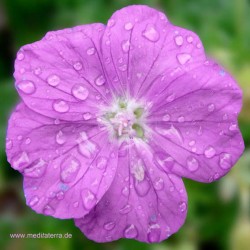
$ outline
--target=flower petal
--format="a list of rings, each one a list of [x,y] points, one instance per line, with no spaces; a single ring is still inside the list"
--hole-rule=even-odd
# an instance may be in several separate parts
[[[16,87],[21,97],[27,106],[33,110],[49,117],[62,119],[70,121],[91,120],[96,114],[99,105],[109,102],[111,96],[105,74],[103,70],[100,43],[105,26],[101,24],[79,26],[72,29],[68,29],[50,32],[40,41],[22,47],[18,53],[15,65],[15,71]]]
[[[186,217],[187,207],[187,198],[184,186],[182,180],[177,176],[170,174],[166,174],[153,166],[153,157],[148,147],[144,144],[137,142],[137,146],[130,144],[127,148],[122,150],[122,154],[120,154],[117,172],[111,187],[97,205],[88,215],[83,218],[74,220],[76,224],[88,238],[100,242],[104,242],[116,240],[120,238],[131,238],[146,242],[159,242],[167,238],[178,230],[183,223]]]
[[[173,173],[202,182],[210,182],[218,179],[227,173],[240,157],[244,149],[244,143],[239,129],[237,120],[242,104],[242,92],[232,77],[216,64],[207,61],[206,64],[185,74],[174,81],[169,87],[169,91],[177,94],[169,101],[161,93],[150,111],[151,115],[147,118],[153,132],[151,140],[151,145],[155,150],[156,158],[160,158],[161,163],[165,171]],[[164,159],[170,157],[173,159],[174,163],[170,165],[165,163]]]
[[[105,131],[101,131],[98,127],[84,124],[55,121],[50,118],[37,114],[21,103],[17,108],[10,118],[7,136],[6,150],[9,162],[13,168],[21,172],[24,177],[24,189],[27,205],[37,212],[59,218],[78,218],[83,216],[91,210],[102,197],[111,184],[117,165],[117,151],[115,145],[111,145],[107,140],[108,136]]]
[[[113,88],[121,95],[125,93],[134,97],[147,98],[146,92],[153,87],[159,90],[160,79],[166,75],[175,73],[174,78],[185,71],[195,67],[198,62],[206,60],[203,49],[198,36],[192,32],[172,25],[167,19],[164,14],[147,6],[137,5],[124,8],[114,13],[110,19],[104,34],[102,46],[103,50],[103,55],[106,61],[105,67],[109,73],[110,78],[113,82]]]

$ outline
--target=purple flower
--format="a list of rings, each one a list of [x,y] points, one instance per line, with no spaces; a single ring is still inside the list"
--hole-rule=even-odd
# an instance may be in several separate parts
[[[146,242],[158,242],[167,238],[181,227],[185,220],[187,211],[187,195],[181,178],[185,177],[201,182],[212,182],[224,176],[238,160],[244,149],[244,144],[238,127],[237,118],[242,105],[242,92],[234,79],[217,64],[206,58],[202,44],[197,35],[188,30],[172,25],[162,13],[146,6],[129,6],[114,13],[107,25],[99,24],[85,25],[59,31],[49,32],[41,41],[22,47],[18,53],[15,65],[16,88],[22,100],[13,113],[9,121],[6,149],[9,161],[12,167],[24,175],[24,190],[27,204],[36,212],[62,219],[74,218],[76,224],[87,237],[98,242],[112,241],[124,237]]]

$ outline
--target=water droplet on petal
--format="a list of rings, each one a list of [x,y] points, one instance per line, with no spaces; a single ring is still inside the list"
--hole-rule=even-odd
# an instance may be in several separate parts
[[[187,165],[188,169],[192,172],[196,171],[199,167],[199,163],[197,159],[192,156],[189,156],[187,159]]]
[[[231,131],[235,131],[239,128],[238,127],[236,123],[231,123],[229,127],[229,130]]]
[[[73,207],[76,208],[79,206],[79,202],[77,201],[73,203]]]
[[[17,58],[19,61],[23,60],[25,56],[23,52],[18,52],[17,54]]]
[[[129,51],[130,47],[130,42],[128,39],[127,41],[123,41],[122,44],[122,50],[126,53]]]
[[[162,190],[164,186],[164,182],[162,178],[158,177],[159,178],[156,178],[153,184],[154,185],[154,189],[160,191],[158,190]]]
[[[186,64],[191,58],[191,55],[186,53],[180,53],[182,54],[178,54],[177,57],[178,62],[182,65]]]
[[[46,169],[48,165],[47,162],[46,163],[43,159],[39,159],[33,162],[33,163],[29,165],[29,167],[24,169],[23,174],[26,176],[34,178],[39,178],[44,175]]]
[[[76,64],[75,62],[73,66],[74,68],[74,69],[78,71],[82,69],[82,67],[83,67],[81,62],[76,62]]]
[[[112,230],[115,226],[115,222],[111,221],[112,222],[108,222],[104,224],[104,229],[108,231]]]
[[[181,46],[183,43],[183,37],[180,35],[179,35],[175,37],[175,42],[177,46]]]
[[[61,180],[65,183],[71,182],[75,180],[79,170],[81,166],[81,165],[80,161],[76,158],[72,156],[70,156],[62,161],[61,166]]]
[[[40,67],[38,67],[34,69],[34,74],[36,75],[40,75],[42,71]]]
[[[72,89],[73,90],[71,90],[74,97],[78,99],[84,101],[82,100],[86,100],[89,94],[89,93],[88,89],[83,86],[79,84],[75,84]]]
[[[191,140],[193,141],[190,141],[188,145],[191,147],[195,145],[196,141],[195,143],[195,140]]]
[[[87,112],[83,114],[83,119],[86,120],[86,121],[91,119],[92,117],[91,113]]]
[[[227,153],[221,153],[220,155],[219,162],[220,166],[222,169],[226,169],[226,170],[230,168],[231,168],[232,164],[232,159],[231,154]]]
[[[60,100],[55,100],[53,104],[53,107],[56,112],[63,113],[67,112],[69,110],[69,106],[65,101],[58,99]]]
[[[97,77],[95,81],[96,85],[98,86],[102,86],[106,81],[103,75],[101,75]]]
[[[50,75],[47,79],[47,83],[51,86],[55,87],[56,86],[60,83],[60,79],[59,76],[58,76],[54,74],[55,75]]]
[[[138,231],[136,227],[134,226],[136,225],[131,224],[127,226],[124,231],[124,237],[127,238],[132,239],[137,237],[138,233]]]
[[[209,146],[205,149],[204,153],[207,158],[212,158],[216,153],[215,149],[211,146]]]
[[[6,149],[8,149],[8,150],[12,148],[13,145],[12,140],[8,139],[6,139]]]
[[[30,200],[28,204],[30,204],[28,205],[32,207],[35,206],[39,201],[39,200],[38,196],[33,196]]]
[[[106,157],[101,156],[97,158],[96,162],[96,166],[97,168],[102,170],[106,168],[108,160]]]
[[[96,155],[98,150],[98,146],[94,143],[88,140],[84,141],[78,144],[79,151],[84,157],[88,158],[92,158]]]
[[[56,135],[56,142],[60,145],[64,144],[66,142],[66,138],[62,131],[60,130]]]
[[[169,114],[165,114],[162,119],[164,121],[169,121],[170,119],[170,115]]]
[[[168,128],[167,127],[167,126],[163,128],[164,127],[157,127],[155,128],[156,132],[166,137],[172,141],[178,143],[178,144],[182,144],[183,142],[183,138],[181,133],[178,128],[177,128],[172,125]]]
[[[208,112],[213,112],[215,109],[215,105],[213,104],[209,104],[208,107]]]
[[[16,86],[17,86],[17,88],[23,92],[25,94],[33,94],[35,92],[36,88],[33,82],[28,80],[25,80],[18,82]]]
[[[127,214],[132,210],[132,206],[128,204],[126,205],[119,210],[120,214]]]
[[[29,162],[30,161],[28,156],[26,152],[22,152],[21,154],[14,158],[14,160],[12,162],[13,167],[16,169],[21,169],[26,166],[27,166],[27,165]]]
[[[228,115],[226,113],[225,115],[224,113],[223,118],[224,121],[228,119]]]
[[[91,55],[95,54],[96,51],[94,47],[92,47],[87,50],[87,55]]]
[[[125,30],[131,30],[133,28],[133,24],[130,22],[126,23],[124,26]]]
[[[147,237],[149,242],[152,243],[159,242],[160,240],[161,232],[160,225],[158,224],[152,224],[151,226],[150,224],[150,228],[149,226]]]
[[[182,202],[179,204],[179,208],[182,213],[186,211],[187,210],[187,206],[186,202]]]
[[[111,20],[108,20],[107,26],[110,27],[114,26],[115,22],[115,20],[113,19],[109,19]]]
[[[88,210],[89,210],[95,206],[97,201],[96,197],[90,190],[86,189],[83,189],[81,193],[84,207]]]
[[[174,164],[174,160],[169,154],[162,152],[156,152],[154,155],[154,161],[157,167],[159,167],[159,168],[167,171],[171,170]]]
[[[129,193],[129,191],[128,187],[124,187],[122,190],[122,194],[126,197],[128,197]]]
[[[27,139],[26,137],[25,144],[27,145],[31,143],[31,139],[28,137]]]
[[[159,40],[160,36],[158,32],[153,24],[148,24],[142,34],[145,38],[152,42],[155,42]]]
[[[44,207],[43,213],[46,215],[51,215],[55,213],[55,211],[51,206],[47,205]]]
[[[119,69],[119,70],[123,71],[123,72],[127,70],[127,65],[125,64],[123,65],[122,65],[118,67]]]
[[[193,41],[193,37],[192,36],[188,36],[187,38],[187,42],[190,43],[194,42]]]
[[[185,120],[184,116],[179,116],[178,118],[178,122],[181,123],[183,123]]]
[[[142,197],[143,196],[144,196],[149,192],[151,185],[148,179],[146,178],[145,178],[141,181],[137,181],[135,177],[134,180],[134,186],[136,191],[138,195]]]
[[[64,192],[63,191],[59,191],[56,195],[57,199],[60,200],[64,199]]]

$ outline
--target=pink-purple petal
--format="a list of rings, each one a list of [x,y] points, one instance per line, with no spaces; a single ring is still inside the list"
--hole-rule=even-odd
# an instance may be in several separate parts
[[[187,198],[185,189],[182,180],[178,177],[174,175],[165,173],[153,165],[153,155],[149,147],[140,143],[136,146],[131,143],[119,158],[117,172],[114,180],[110,188],[99,203],[88,215],[83,218],[74,220],[76,224],[88,238],[98,242],[107,242],[123,238],[128,238],[150,243],[159,242],[167,238],[178,230],[185,221],[187,210]]]
[[[17,108],[10,118],[7,136],[8,138],[7,152],[8,160],[12,166],[14,168],[22,173],[24,177],[24,189],[27,205],[37,212],[53,216],[59,218],[78,218],[83,216],[91,210],[102,197],[111,184],[116,170],[117,162],[117,150],[115,145],[111,145],[107,140],[107,133],[104,131],[100,131],[98,127],[76,123],[60,122],[54,120],[38,114],[32,111],[22,103]]]
[[[57,118],[72,121],[87,121],[93,119],[98,110],[98,106],[104,103],[109,103],[111,95],[103,68],[100,44],[105,27],[101,24],[79,26],[71,29],[50,32],[40,41],[25,46],[21,48],[15,63],[15,71],[16,87],[23,100],[29,108],[39,113],[53,118]]]

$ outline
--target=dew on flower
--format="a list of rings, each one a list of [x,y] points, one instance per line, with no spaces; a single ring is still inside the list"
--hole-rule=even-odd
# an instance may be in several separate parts
[[[240,111],[242,96],[241,90],[230,75],[212,62],[205,54],[199,37],[191,31],[177,27],[170,23],[164,14],[147,6],[135,5],[126,7],[114,13],[106,25],[98,23],[48,33],[45,38],[35,43],[23,46],[17,54],[15,65],[15,85],[22,101],[13,112],[9,121],[6,142],[7,157],[12,167],[20,172],[24,178],[24,191],[27,204],[38,213],[62,219],[74,219],[77,227],[90,239],[99,242],[107,242],[122,238],[133,239],[149,243],[161,242],[180,229],[185,220],[188,208],[187,195],[182,178],[189,178],[201,182],[212,182],[226,175],[242,154],[244,146],[238,125],[237,117]]]

